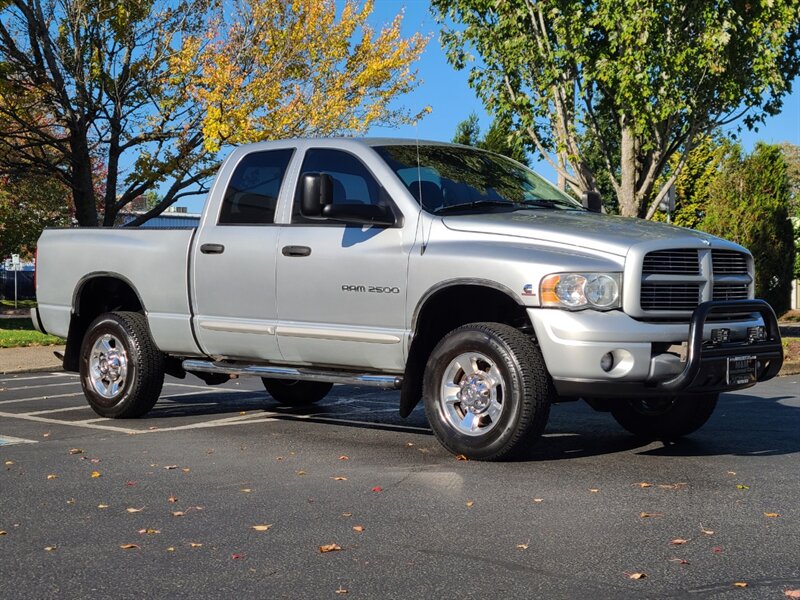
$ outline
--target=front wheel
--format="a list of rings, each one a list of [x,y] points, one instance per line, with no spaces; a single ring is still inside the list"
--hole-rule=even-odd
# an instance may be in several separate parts
[[[432,351],[423,380],[423,394],[426,413],[432,428],[440,442],[452,453],[479,460],[497,460],[510,457],[532,445],[544,430],[554,394],[552,383],[539,350],[531,337],[508,325],[496,323],[472,323],[459,328],[446,335]]]
[[[102,314],[91,323],[83,339],[80,355],[80,372],[83,391],[92,409],[100,416],[115,418],[134,418],[146,414],[155,404],[160,394],[164,378],[164,357],[151,338],[146,318],[143,314],[132,312],[113,312]]]
[[[625,400],[615,404],[611,410],[612,415],[620,425],[633,434],[641,437],[653,439],[674,439],[690,434],[704,425],[712,414],[716,406],[719,394],[713,393],[658,398]]]

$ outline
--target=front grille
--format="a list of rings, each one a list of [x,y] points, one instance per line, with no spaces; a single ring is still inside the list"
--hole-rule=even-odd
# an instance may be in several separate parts
[[[643,283],[641,289],[641,309],[646,310],[693,310],[700,302],[700,284],[662,283]]]
[[[678,248],[659,250],[647,253],[642,260],[640,301],[638,309],[641,317],[655,319],[687,317],[700,303],[711,300],[731,300],[746,299],[750,297],[752,279],[749,271],[750,261],[747,254],[732,250]]]
[[[712,250],[712,256],[713,270],[715,275],[728,274],[748,275],[746,255],[738,252],[725,250]]]
[[[715,284],[713,290],[713,300],[730,300],[747,299],[749,294],[749,286],[745,284]]]
[[[698,257],[698,251],[695,249],[671,249],[651,252],[646,255],[644,259],[642,271],[643,274],[665,274],[700,275],[700,267]]]

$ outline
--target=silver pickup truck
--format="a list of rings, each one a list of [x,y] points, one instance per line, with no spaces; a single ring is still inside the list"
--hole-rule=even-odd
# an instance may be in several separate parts
[[[652,438],[674,438],[694,431],[710,418],[720,392],[746,388],[776,375],[784,359],[775,315],[767,303],[753,299],[753,259],[746,249],[705,233],[590,211],[520,164],[492,153],[451,144],[390,139],[317,139],[261,143],[236,149],[223,164],[212,187],[197,229],[49,229],[38,244],[37,308],[32,315],[38,329],[67,338],[64,369],[79,372],[88,402],[99,415],[120,419],[146,414],[158,400],[165,373],[181,378],[191,372],[211,384],[223,383],[233,375],[261,377],[270,396],[285,406],[320,401],[336,382],[400,389],[400,413],[406,417],[421,399],[435,435],[450,452],[485,461],[513,456],[527,449],[545,428],[551,403],[582,398],[597,410],[608,411],[629,432]]]

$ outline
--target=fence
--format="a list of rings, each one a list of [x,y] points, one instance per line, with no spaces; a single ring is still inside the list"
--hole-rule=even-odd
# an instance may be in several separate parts
[[[34,274],[33,270],[24,270],[16,272],[17,282],[17,294],[16,296],[18,300],[35,300]],[[15,296],[15,271],[0,268],[0,299],[10,300],[13,301]]]

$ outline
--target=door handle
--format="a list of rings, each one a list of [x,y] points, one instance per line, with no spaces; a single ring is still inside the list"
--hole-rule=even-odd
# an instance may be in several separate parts
[[[219,254],[223,253],[225,248],[224,245],[220,244],[206,243],[208,244],[202,244],[200,248],[201,253],[206,254]]]
[[[289,257],[305,257],[311,255],[311,248],[306,246],[284,246],[282,249],[282,255]]]

